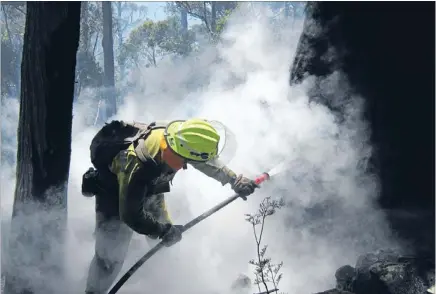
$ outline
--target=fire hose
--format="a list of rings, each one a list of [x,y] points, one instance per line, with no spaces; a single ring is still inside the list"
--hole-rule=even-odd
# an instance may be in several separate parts
[[[164,242],[160,242],[151,249],[136,262],[120,279],[110,290],[107,294],[115,294],[138,269],[149,259],[156,253],[161,249],[165,247]],[[213,214],[237,199],[242,196],[235,194],[210,209],[192,220],[183,226],[182,232],[185,232],[200,222]],[[271,176],[277,174],[282,168],[282,166],[278,166],[269,172],[265,172],[255,178],[254,182],[259,185],[267,180],[269,180]]]

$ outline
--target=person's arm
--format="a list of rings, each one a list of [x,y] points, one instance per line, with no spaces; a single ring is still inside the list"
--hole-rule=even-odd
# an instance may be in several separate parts
[[[119,185],[119,211],[121,220],[136,232],[140,234],[162,236],[168,227],[158,221],[148,212],[143,210],[143,205],[153,176],[153,172],[155,168],[150,160],[150,166],[141,162],[137,157],[133,150],[133,146],[130,146],[127,151],[120,152],[114,159],[112,166],[112,171],[116,174]]]
[[[189,162],[192,166],[206,175],[213,178],[218,181],[223,185],[230,183],[231,187],[237,193],[245,200],[247,196],[253,193],[255,189],[259,187],[254,181],[249,179],[245,177],[241,174],[237,175],[217,158],[213,160],[206,162]]]
[[[204,174],[218,181],[223,185],[225,185],[228,183],[233,184],[237,177],[235,173],[217,158],[211,161],[205,162],[189,162],[190,165]]]

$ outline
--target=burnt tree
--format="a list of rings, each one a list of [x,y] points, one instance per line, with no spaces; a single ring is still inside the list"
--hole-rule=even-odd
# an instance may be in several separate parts
[[[307,17],[299,43],[291,74],[291,84],[300,82],[308,74],[316,77],[314,86],[308,91],[311,97],[328,106],[340,116],[340,105],[345,101],[338,101],[337,94],[323,86],[322,80],[337,70],[344,72],[351,87],[350,92],[364,96],[366,104],[365,115],[371,126],[371,140],[375,151],[372,158],[372,172],[378,173],[381,183],[379,205],[388,211],[388,216],[392,226],[401,236],[413,242],[417,251],[434,256],[434,212],[435,178],[434,169],[435,157],[434,146],[435,127],[434,120],[435,98],[434,90],[435,60],[435,4],[430,2],[396,2],[311,2],[307,8]]]
[[[27,9],[21,71],[20,114],[18,128],[18,136],[16,182],[7,265],[5,294],[28,293],[63,293],[63,246],[67,215],[67,185],[69,172],[71,148],[72,116],[76,54],[78,48],[80,24],[80,2],[27,2]]]
[[[115,80],[114,61],[113,38],[113,22],[112,9],[111,2],[107,1],[102,1],[103,21],[103,35],[102,44],[104,56],[104,77],[103,84],[105,89],[104,91],[104,95],[106,103],[105,111],[106,113],[104,118],[101,119],[106,120],[110,117],[116,114],[116,103]]]

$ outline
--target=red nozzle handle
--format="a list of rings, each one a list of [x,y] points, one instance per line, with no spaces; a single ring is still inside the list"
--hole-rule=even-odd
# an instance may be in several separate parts
[[[267,180],[269,180],[270,177],[268,173],[264,173],[260,175],[254,180],[257,185],[258,183],[258,185],[262,183]]]

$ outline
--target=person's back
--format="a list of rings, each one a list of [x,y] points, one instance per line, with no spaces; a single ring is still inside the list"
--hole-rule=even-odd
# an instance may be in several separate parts
[[[118,152],[114,157],[110,165],[106,169],[107,158],[99,162],[104,162],[95,170],[91,168],[83,175],[82,192],[86,196],[95,195],[96,199],[96,228],[95,235],[96,239],[95,254],[89,270],[86,293],[106,293],[120,271],[125,258],[133,231],[154,238],[160,238],[167,247],[181,240],[181,231],[177,225],[173,225],[166,208],[164,194],[170,191],[170,183],[179,169],[186,168],[188,163],[205,174],[216,179],[224,185],[230,183],[233,189],[243,197],[252,193],[257,186],[254,182],[242,176],[238,176],[224,165],[216,160],[219,140],[220,138],[216,130],[205,120],[192,119],[187,121],[175,121],[163,126],[152,128],[142,124],[135,125],[141,127],[139,131],[141,136],[133,136],[133,140],[130,144],[123,142],[126,148]],[[98,153],[94,157],[93,163],[98,162]],[[104,149],[101,154],[105,153]]]

